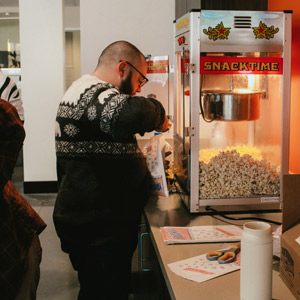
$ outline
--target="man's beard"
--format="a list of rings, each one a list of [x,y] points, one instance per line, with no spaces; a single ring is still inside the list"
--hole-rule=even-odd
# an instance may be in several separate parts
[[[127,78],[122,81],[119,89],[120,91],[120,93],[125,94],[132,95],[132,83],[131,85],[132,74],[131,69],[128,74]]]

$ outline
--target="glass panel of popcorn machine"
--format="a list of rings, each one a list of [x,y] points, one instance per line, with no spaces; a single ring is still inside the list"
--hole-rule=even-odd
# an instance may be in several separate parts
[[[278,73],[279,66],[282,62],[281,54],[256,53],[238,54],[230,57],[220,53],[221,60],[207,54],[200,58],[206,61],[203,65],[209,68],[215,68],[216,72],[207,74],[204,69],[201,75],[201,98],[200,105],[201,115],[200,119],[199,162],[199,199],[240,198],[265,197],[279,197],[280,183],[279,177],[281,146],[281,127],[282,71]],[[227,70],[231,68],[237,68],[239,72],[217,72],[223,69]],[[240,71],[247,66],[247,72]]]
[[[174,136],[174,172],[182,188],[188,193],[189,187],[188,167],[189,163],[188,160],[190,143],[189,138],[188,129],[190,125],[190,99],[189,76],[189,50],[184,50],[181,52],[176,53],[177,67],[177,72],[176,76],[177,84],[177,90],[176,113],[176,121],[174,130],[176,134]]]

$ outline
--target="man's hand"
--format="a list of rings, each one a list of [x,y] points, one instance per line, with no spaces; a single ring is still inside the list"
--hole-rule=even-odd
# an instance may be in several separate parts
[[[165,132],[171,128],[172,124],[167,117],[166,115],[165,118],[164,122],[160,127],[155,130],[158,132]]]

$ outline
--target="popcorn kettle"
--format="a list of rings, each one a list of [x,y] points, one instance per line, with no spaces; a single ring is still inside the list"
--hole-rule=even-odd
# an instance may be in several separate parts
[[[202,116],[207,120],[224,121],[242,121],[246,120],[249,121],[258,120],[260,113],[260,96],[263,92],[249,91],[238,92],[226,91],[202,91],[200,101],[200,108]]]

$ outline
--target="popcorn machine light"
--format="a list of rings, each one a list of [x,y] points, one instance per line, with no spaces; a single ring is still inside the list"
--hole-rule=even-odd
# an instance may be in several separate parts
[[[221,11],[193,10],[174,22],[175,40],[175,86],[174,119],[174,172],[181,191],[181,195],[190,212],[205,212],[208,206],[224,211],[267,210],[275,210],[280,208],[282,175],[289,173],[289,127],[291,43],[291,12],[257,11]]]

